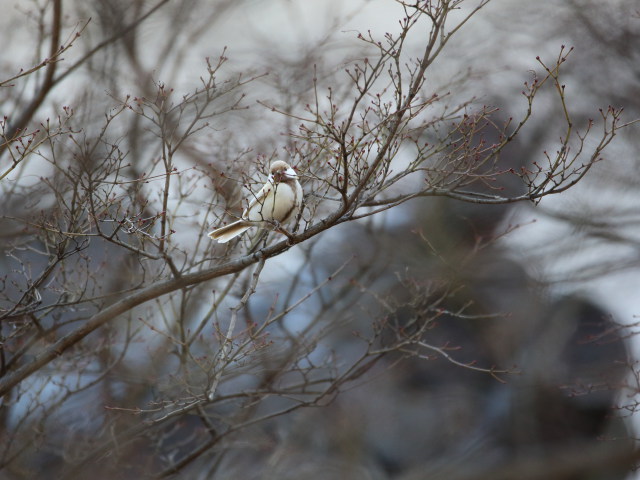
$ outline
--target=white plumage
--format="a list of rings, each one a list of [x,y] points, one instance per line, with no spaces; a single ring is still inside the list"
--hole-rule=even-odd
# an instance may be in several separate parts
[[[259,226],[264,227],[269,225],[278,226],[296,218],[301,206],[303,194],[296,171],[283,161],[274,161],[270,168],[270,173],[266,183],[262,188],[251,200],[248,206],[244,211],[241,219],[223,227],[213,230],[207,235],[220,243],[225,243],[248,230],[251,226]]]

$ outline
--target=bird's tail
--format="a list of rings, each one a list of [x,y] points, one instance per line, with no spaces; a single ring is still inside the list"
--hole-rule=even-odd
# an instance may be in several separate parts
[[[242,220],[237,221],[223,227],[214,230],[208,233],[208,236],[213,239],[216,240],[220,243],[225,243],[248,230],[253,224],[249,222]]]

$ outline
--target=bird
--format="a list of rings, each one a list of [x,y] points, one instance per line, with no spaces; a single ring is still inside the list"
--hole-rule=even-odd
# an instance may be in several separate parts
[[[270,173],[266,182],[260,191],[254,195],[239,220],[209,232],[207,236],[220,243],[225,243],[242,234],[253,226],[265,227],[269,225],[274,226],[276,230],[289,236],[287,232],[282,229],[280,225],[288,222],[297,216],[302,204],[303,194],[302,188],[298,180],[298,175],[290,165],[281,160],[275,160],[270,167]]]

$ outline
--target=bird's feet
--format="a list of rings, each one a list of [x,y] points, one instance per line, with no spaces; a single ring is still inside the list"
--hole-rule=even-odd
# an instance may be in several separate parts
[[[281,226],[280,222],[274,221],[272,223],[275,231],[282,234],[286,236],[288,240],[287,242],[289,246],[291,246],[295,243],[293,235],[289,232],[283,227]]]

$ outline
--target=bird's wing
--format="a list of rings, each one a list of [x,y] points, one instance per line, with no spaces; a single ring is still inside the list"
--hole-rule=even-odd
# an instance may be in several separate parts
[[[267,197],[273,189],[274,186],[271,174],[268,180],[257,194],[255,194],[249,203],[248,207],[244,211],[242,217],[244,219],[248,219],[249,215],[252,210],[256,209],[260,210],[264,204]]]

